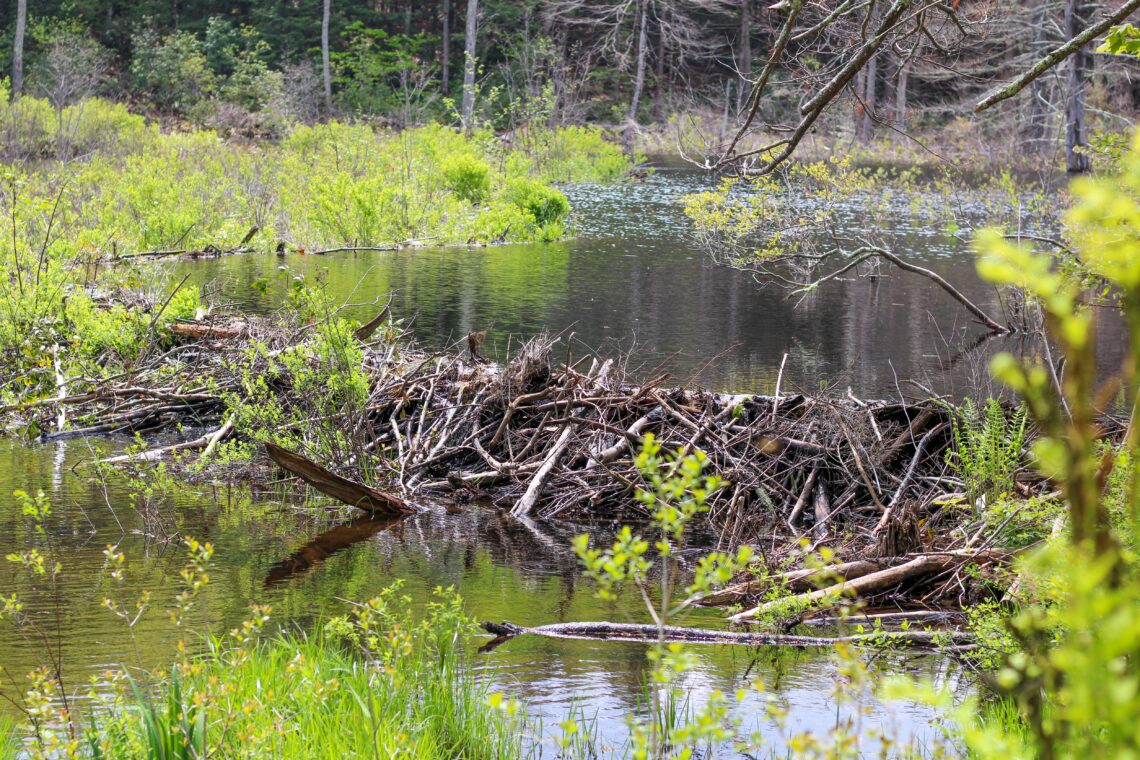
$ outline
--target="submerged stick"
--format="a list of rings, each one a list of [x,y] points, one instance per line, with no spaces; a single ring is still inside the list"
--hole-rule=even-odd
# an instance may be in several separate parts
[[[934,646],[942,639],[955,644],[968,644],[974,642],[971,634],[955,631],[881,631],[873,633],[831,637],[768,633],[756,633],[713,630],[668,625],[660,627],[650,624],[617,623],[604,621],[558,623],[529,628],[518,626],[505,621],[501,623],[482,622],[483,629],[503,639],[529,634],[553,638],[616,641],[672,642],[761,646],[824,647],[842,643],[869,644],[895,643],[916,646]]]

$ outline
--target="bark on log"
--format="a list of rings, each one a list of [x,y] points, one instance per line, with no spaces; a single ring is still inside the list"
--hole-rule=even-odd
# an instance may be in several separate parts
[[[657,642],[663,637],[665,642],[679,642],[762,646],[827,647],[841,643],[870,644],[896,643],[914,646],[931,646],[940,640],[948,640],[956,644],[968,644],[973,642],[972,634],[956,631],[881,631],[876,633],[829,637],[768,633],[753,633],[702,629],[668,625],[660,628],[651,624],[614,623],[605,621],[589,622],[573,622],[545,625],[532,628],[521,627],[505,621],[501,623],[484,622],[480,624],[486,631],[504,639],[526,634],[538,635],[551,638],[614,641],[634,641]]]
[[[860,560],[838,564],[822,569],[801,569],[761,579],[755,579],[731,585],[703,597],[695,603],[705,606],[725,606],[745,601],[775,586],[783,585],[791,591],[802,591],[812,589],[816,582],[826,579],[838,578],[849,581],[883,570],[883,562]]]
[[[865,575],[857,579],[841,582],[828,587],[768,602],[730,617],[731,622],[750,622],[762,613],[788,606],[799,606],[834,600],[842,596],[852,597],[890,588],[908,580],[945,571],[973,562],[986,562],[997,561],[1011,556],[1011,552],[994,550],[985,552],[932,554],[921,555],[902,564]]]
[[[237,323],[225,326],[189,323],[172,323],[169,328],[174,334],[195,339],[230,339],[240,337],[246,333],[248,326],[244,323]]]
[[[336,474],[295,453],[286,450],[271,443],[265,443],[266,452],[277,465],[300,478],[320,492],[351,506],[376,514],[410,514],[421,510],[398,497],[386,493]]]

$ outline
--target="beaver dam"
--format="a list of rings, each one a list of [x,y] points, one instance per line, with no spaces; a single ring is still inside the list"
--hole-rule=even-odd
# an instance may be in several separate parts
[[[1001,550],[1000,527],[988,532],[947,463],[956,423],[950,407],[938,400],[864,400],[853,396],[817,398],[791,394],[735,395],[675,387],[666,375],[633,385],[617,360],[571,354],[560,340],[540,336],[520,345],[506,364],[481,359],[477,334],[461,352],[431,353],[413,348],[394,330],[386,310],[335,345],[317,324],[288,329],[267,319],[216,317],[170,325],[168,339],[121,376],[68,389],[57,396],[4,410],[10,421],[36,431],[43,442],[79,436],[135,434],[146,443],[98,463],[137,469],[167,458],[192,478],[207,474],[267,481],[285,478],[372,514],[399,514],[475,501],[491,505],[524,525],[561,520],[635,522],[649,517],[633,494],[642,482],[633,460],[644,435],[651,433],[666,447],[688,453],[699,449],[728,485],[710,497],[706,536],[721,548],[750,543],[762,560],[762,577],[742,580],[702,601],[708,604],[743,606],[732,621],[768,620],[790,599],[794,623],[803,620],[803,608],[849,591],[878,604],[929,610],[975,598],[978,578],[993,577],[1012,552]],[[794,558],[824,544],[834,550],[838,563],[825,571],[794,568]],[[1020,474],[1016,487],[1022,496],[1049,493],[1049,483]],[[337,389],[353,378],[361,383],[354,402]],[[776,586],[793,596],[762,602]],[[915,644],[932,643],[926,634],[912,637]]]

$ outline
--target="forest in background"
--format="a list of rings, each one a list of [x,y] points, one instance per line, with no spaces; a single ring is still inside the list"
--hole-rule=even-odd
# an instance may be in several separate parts
[[[873,3],[763,3],[740,0],[394,0],[368,3],[220,0],[189,3],[176,0],[6,0],[0,4],[0,53],[13,90],[43,97],[60,109],[94,93],[125,102],[148,115],[245,136],[281,135],[289,123],[362,116],[396,128],[440,119],[508,130],[539,121],[551,126],[597,122],[625,129],[680,122],[698,126],[701,147],[721,142],[742,117],[753,82],[777,43],[790,5],[804,5],[801,21],[767,87],[763,117],[772,130],[797,121],[797,107],[867,34],[868,21],[885,13]],[[915,133],[945,143],[986,141],[1026,156],[1062,149],[1076,96],[1088,121],[1074,138],[1077,144],[1096,143],[1098,134],[1126,131],[1140,99],[1135,58],[1092,54],[1090,45],[1069,65],[1053,68],[1024,94],[981,116],[968,118],[981,95],[1025,69],[1122,1],[966,2],[880,47],[819,122],[820,135],[850,137],[865,142]]]

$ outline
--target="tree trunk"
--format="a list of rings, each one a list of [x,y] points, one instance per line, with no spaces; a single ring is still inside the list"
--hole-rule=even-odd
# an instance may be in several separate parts
[[[322,73],[325,102],[326,115],[331,114],[332,108],[332,96],[331,73],[329,45],[329,30],[331,11],[331,0],[323,0],[323,6],[321,32]]]
[[[638,38],[638,50],[633,92],[629,112],[629,119],[631,123],[636,123],[644,84],[647,52],[647,36],[648,0],[643,0],[638,5],[639,15],[637,21],[639,27]]]
[[[865,90],[863,94],[863,113],[861,121],[861,141],[866,143],[871,141],[874,127],[872,114],[876,106],[877,74],[878,53],[870,58],[866,70]]]
[[[666,44],[665,30],[659,27],[658,34],[658,41],[657,54],[655,64],[655,90],[654,109],[655,117],[659,120],[662,116],[663,98],[665,83],[665,64]]]
[[[27,9],[27,0],[18,0],[15,35],[13,43],[13,57],[11,85],[13,96],[17,97],[22,93],[23,83],[23,59]]]
[[[468,0],[465,24],[465,50],[464,73],[461,118],[463,130],[467,133],[471,132],[475,97],[475,80],[478,0]]]
[[[907,100],[907,94],[909,67],[905,59],[900,59],[898,66],[896,81],[894,114],[896,123],[900,129],[905,127],[906,122]]]
[[[1089,168],[1088,155],[1079,150],[1087,145],[1087,137],[1084,102],[1087,76],[1090,65],[1087,43],[1074,53],[1069,62],[1069,89],[1066,113],[1066,168],[1069,173],[1080,173],[1087,172]],[[1089,10],[1087,0],[1068,0],[1065,13],[1065,34],[1070,40],[1086,29]]]
[[[450,26],[451,4],[450,0],[443,0],[442,27],[441,44],[442,42],[441,61],[441,92],[446,96],[449,91],[449,81],[450,73],[449,69],[450,59]]]
[[[751,27],[750,0],[741,0],[739,52],[737,65],[741,80],[739,84],[737,102],[737,110],[742,112],[751,89],[750,85],[751,79]]]

